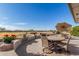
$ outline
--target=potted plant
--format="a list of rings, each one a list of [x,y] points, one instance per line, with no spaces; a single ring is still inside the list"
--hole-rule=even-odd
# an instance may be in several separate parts
[[[10,35],[12,36],[5,34],[7,35],[4,35],[3,39],[3,43],[0,44],[0,51],[5,51],[12,50],[14,48],[13,45],[12,40],[15,40],[16,36],[14,35]]]

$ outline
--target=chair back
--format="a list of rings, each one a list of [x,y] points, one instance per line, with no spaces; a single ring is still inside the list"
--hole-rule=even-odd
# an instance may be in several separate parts
[[[66,44],[66,49],[68,52],[69,44],[69,43],[71,39],[71,35],[66,35],[64,36],[65,38],[66,43],[65,41]]]
[[[16,39],[22,39],[23,38],[23,34],[20,34],[16,36]]]
[[[69,43],[71,39],[71,36],[70,35],[66,36],[68,37],[67,40],[67,50],[68,52]]]
[[[42,35],[41,34],[42,46],[43,47],[49,47],[48,44],[48,40],[45,34],[44,36]]]
[[[67,42],[68,45],[71,38],[71,35],[69,34],[61,34],[65,39]]]

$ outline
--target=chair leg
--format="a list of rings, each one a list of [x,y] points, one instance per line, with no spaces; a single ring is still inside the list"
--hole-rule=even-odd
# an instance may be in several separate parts
[[[49,48],[45,48],[44,47],[43,52],[47,54],[51,54],[52,52]]]
[[[66,55],[70,55],[70,51],[69,50],[65,50],[64,53]]]
[[[67,45],[66,54],[66,55],[70,55],[70,52]]]

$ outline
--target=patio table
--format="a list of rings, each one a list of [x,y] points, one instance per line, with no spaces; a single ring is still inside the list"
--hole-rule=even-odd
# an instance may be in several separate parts
[[[53,46],[55,53],[57,51],[57,47],[59,43],[60,42],[65,40],[65,38],[61,35],[52,35],[54,36],[49,36],[47,37],[49,42],[50,40],[53,44]]]
[[[62,41],[66,39],[61,35],[52,35],[54,36],[50,36],[46,37],[49,39],[47,40],[54,41]]]

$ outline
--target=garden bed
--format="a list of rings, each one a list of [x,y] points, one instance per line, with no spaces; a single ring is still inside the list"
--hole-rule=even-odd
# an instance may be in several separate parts
[[[7,44],[9,43],[0,42],[0,51],[8,51],[13,49],[13,44],[11,43]]]
[[[5,51],[12,50],[14,48],[13,43],[12,41],[16,39],[16,36],[14,35],[6,35],[8,34],[4,35],[4,36],[0,41],[0,51]]]

